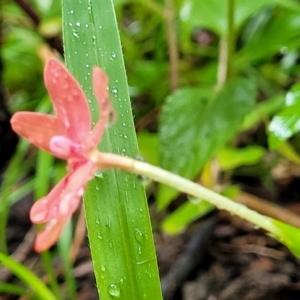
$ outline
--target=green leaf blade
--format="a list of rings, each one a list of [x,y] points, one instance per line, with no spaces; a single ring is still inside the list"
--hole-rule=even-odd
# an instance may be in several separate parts
[[[96,173],[96,178],[88,184],[84,200],[89,238],[98,289],[102,300],[115,298],[126,299],[161,299],[161,293],[155,252],[147,204],[143,187],[135,175],[116,170],[109,170]],[[107,130],[101,144],[101,150],[135,157],[138,153],[126,77],[119,36],[112,2],[108,0],[100,1],[93,0],[76,2],[68,0],[62,2],[65,51],[67,64],[82,85],[88,97],[95,120],[98,116],[98,108],[91,89],[91,68],[95,65],[99,65],[108,74],[111,99],[117,114],[117,123]]]

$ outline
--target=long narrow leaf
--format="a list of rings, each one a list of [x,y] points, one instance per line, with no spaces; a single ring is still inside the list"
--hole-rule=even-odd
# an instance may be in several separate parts
[[[143,188],[135,176],[116,170],[112,170],[98,173],[96,177],[89,185],[85,198],[85,206],[89,238],[97,283],[102,300],[109,299],[113,297],[124,299],[161,299],[161,294],[155,253],[147,205]],[[95,0],[83,1],[63,0],[62,4],[63,10],[63,26],[65,55],[68,68],[72,71],[82,85],[90,100],[92,111],[97,112],[91,89],[91,68],[95,65],[101,66],[110,77],[110,92],[117,115],[117,123],[108,130],[101,145],[101,150],[131,156],[137,155],[137,146],[122,54],[113,6],[111,0]]]
[[[0,264],[2,264],[6,267],[10,269],[12,273],[13,273],[18,277],[24,282],[29,285],[30,288],[38,295],[40,299],[47,300],[56,300],[56,298],[43,282],[27,268],[19,263],[15,261],[11,258],[2,253],[0,253]]]

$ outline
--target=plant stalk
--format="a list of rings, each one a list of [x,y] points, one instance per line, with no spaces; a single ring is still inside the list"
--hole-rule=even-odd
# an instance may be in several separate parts
[[[235,202],[229,199],[198,184],[165,170],[155,166],[150,165],[144,162],[120,155],[109,153],[95,152],[92,154],[92,158],[101,169],[112,168],[117,168],[150,178],[155,181],[165,184],[178,190],[181,192],[188,194],[197,198],[205,200],[213,204],[219,209],[224,209],[256,225],[257,226],[266,230],[276,237],[280,238],[281,232],[273,223],[271,218],[262,215],[252,210],[241,204]]]

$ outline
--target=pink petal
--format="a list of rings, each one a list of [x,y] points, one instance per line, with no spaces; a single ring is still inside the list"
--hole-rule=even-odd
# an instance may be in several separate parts
[[[75,142],[82,142],[91,129],[91,121],[90,112],[86,97],[84,93],[76,80],[61,62],[54,58],[50,58],[47,63],[45,68],[44,75],[45,84],[52,100],[54,108],[58,118],[63,124],[68,132],[68,136]]]
[[[70,174],[67,183],[63,192],[61,198],[59,205],[59,215],[66,215],[74,212],[77,208],[79,204],[76,200],[80,200],[84,192],[85,185],[87,181],[93,178],[94,168],[94,164],[89,161],[77,167],[76,168],[73,173]]]
[[[115,113],[111,105],[108,95],[107,89],[108,79],[105,73],[98,67],[93,67],[93,87],[96,98],[98,102],[100,112],[99,115],[99,120],[95,126],[91,137],[89,137],[89,144],[91,148],[95,148],[100,141],[103,134],[106,126],[110,121],[114,121],[116,117],[115,118]]]
[[[16,133],[29,140],[30,142],[38,147],[50,152],[50,141],[52,137],[57,135],[64,136],[66,135],[66,132],[57,118],[53,116],[40,113],[30,112],[16,112],[11,119],[11,124],[13,129]]]
[[[62,159],[67,159],[76,158],[81,159],[85,157],[85,153],[84,153],[82,148],[81,145],[75,143],[71,140],[70,139],[63,136],[54,136],[50,141],[50,149],[53,154],[57,157],[61,158]]]
[[[69,219],[69,217],[63,217],[65,218],[55,219],[51,220],[47,225],[44,230],[38,233],[37,237],[35,241],[34,248],[36,252],[42,252],[48,249],[55,244],[57,240],[58,240],[64,226],[67,222]]]
[[[93,89],[96,97],[99,103],[99,107],[102,107],[103,103],[107,102],[108,98],[108,93],[107,88],[108,82],[108,78],[104,72],[98,67],[94,67],[93,70]]]
[[[86,162],[82,164],[77,166],[74,171],[65,176],[50,192],[47,196],[36,202],[32,207],[30,213],[30,218],[33,223],[45,223],[53,219],[61,218],[62,217],[71,216],[78,207],[85,187],[85,183],[92,178],[93,173],[94,169],[94,165],[90,161],[86,161]]]
[[[49,221],[54,218],[58,218],[59,214],[58,213],[58,207],[61,195],[66,185],[67,180],[70,175],[68,174],[53,188],[47,196],[41,199],[34,203],[30,211],[30,218],[32,222],[37,224],[41,223],[45,223]]]

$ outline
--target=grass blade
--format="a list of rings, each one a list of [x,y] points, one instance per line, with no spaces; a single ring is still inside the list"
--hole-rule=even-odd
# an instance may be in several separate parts
[[[84,202],[86,213],[88,231],[97,284],[102,300],[114,298],[129,299],[161,299],[161,293],[155,251],[145,195],[143,187],[134,175],[117,170],[110,170],[98,174],[88,187]],[[137,144],[135,134],[124,64],[112,1],[108,0],[96,1],[97,0],[81,1],[64,0],[62,4],[63,10],[63,26],[65,55],[68,68],[72,71],[82,85],[90,100],[92,111],[97,111],[91,89],[91,82],[90,75],[92,66],[97,65],[101,66],[109,76],[111,97],[118,116],[117,123],[108,130],[101,145],[101,150],[131,156],[137,155]]]

